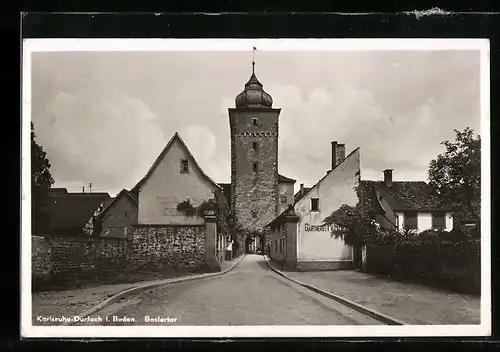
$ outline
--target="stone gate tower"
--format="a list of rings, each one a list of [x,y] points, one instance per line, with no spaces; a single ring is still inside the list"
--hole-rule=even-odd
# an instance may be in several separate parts
[[[243,91],[235,99],[235,108],[229,108],[231,143],[231,206],[235,211],[239,222],[245,229],[262,231],[279,213],[278,167],[278,122],[281,109],[272,108],[272,97],[263,90],[263,86],[258,80],[255,74],[255,64],[252,63],[252,74]]]

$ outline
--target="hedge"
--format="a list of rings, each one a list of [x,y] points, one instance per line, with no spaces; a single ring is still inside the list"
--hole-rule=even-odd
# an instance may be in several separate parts
[[[366,268],[368,272],[386,274],[399,278],[409,279],[430,285],[465,293],[480,294],[480,240],[450,241],[441,241],[427,240],[422,238],[422,240],[412,240],[384,246],[367,245],[367,259]]]

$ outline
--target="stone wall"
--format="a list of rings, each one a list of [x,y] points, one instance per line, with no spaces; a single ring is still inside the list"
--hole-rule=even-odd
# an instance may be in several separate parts
[[[82,236],[83,237],[51,237],[50,242],[51,250],[52,274],[57,275],[62,275],[66,276],[88,271],[95,268],[95,265],[92,259],[94,244],[90,239]]]
[[[130,260],[131,264],[134,268],[149,267],[154,267],[159,268],[167,266],[183,270],[195,270],[204,267],[205,241],[205,233],[204,226],[180,225],[137,225],[132,227],[132,237],[130,253]]]
[[[43,280],[49,276],[51,272],[51,251],[50,244],[44,237],[40,236],[32,236],[32,276],[37,279],[39,278]]]
[[[97,276],[108,270],[117,271],[125,269],[127,264],[127,239],[93,239],[85,237],[73,236],[52,236],[48,237],[32,236],[32,282],[35,290],[44,288],[48,285],[58,285],[68,281]]]
[[[126,239],[118,238],[102,238],[95,241],[94,245],[95,249],[94,257],[94,261],[98,269],[105,270],[122,270],[127,268],[128,264],[128,254],[130,246]]]
[[[205,225],[135,225],[122,228],[122,233],[115,238],[107,237],[96,238],[81,236],[48,237],[32,236],[32,276],[33,290],[67,286],[71,286],[81,280],[102,278],[126,271],[144,270],[173,269],[180,272],[201,270],[220,271],[220,262],[224,261],[225,256],[224,243],[218,239],[221,247],[217,249],[215,216],[205,217],[206,221]]]
[[[247,230],[260,231],[278,215],[279,208],[278,185],[278,127],[279,109],[229,109],[231,141],[231,182],[232,186],[231,195],[231,204],[241,225]],[[257,162],[257,172],[253,168],[253,164]],[[258,121],[256,126],[252,122],[255,117]],[[253,142],[257,143],[257,149],[253,148]]]

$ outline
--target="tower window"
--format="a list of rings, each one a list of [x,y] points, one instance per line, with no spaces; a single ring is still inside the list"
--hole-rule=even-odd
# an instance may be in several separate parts
[[[181,160],[181,168],[180,173],[189,173],[189,164],[188,160]]]
[[[253,164],[253,172],[257,172],[258,170],[258,164],[259,163],[255,162]]]
[[[254,151],[257,151],[258,147],[258,143],[257,142],[253,142],[252,146]]]
[[[312,198],[311,201],[311,211],[319,211],[319,198]]]
[[[257,118],[252,118],[252,122],[253,126],[257,126],[258,124]]]

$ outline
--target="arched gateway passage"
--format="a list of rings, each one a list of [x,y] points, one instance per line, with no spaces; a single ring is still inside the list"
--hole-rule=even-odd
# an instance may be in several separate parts
[[[264,251],[264,245],[263,236],[257,233],[252,233],[248,235],[247,235],[245,239],[245,254],[262,254]]]

